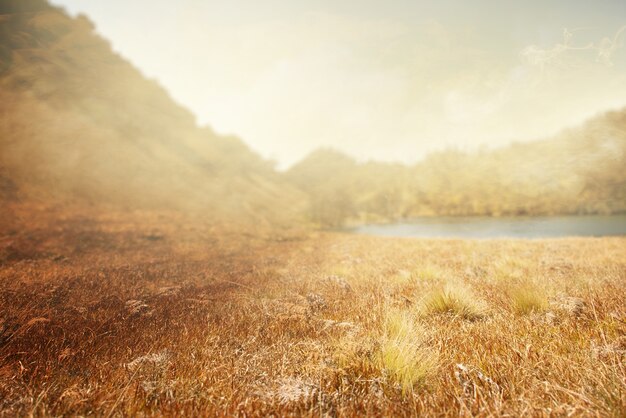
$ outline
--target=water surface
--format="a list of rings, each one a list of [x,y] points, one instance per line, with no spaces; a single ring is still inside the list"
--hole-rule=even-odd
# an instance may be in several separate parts
[[[593,215],[591,216],[562,216],[540,217],[426,217],[414,219],[400,223],[363,225],[349,230],[355,233],[381,236],[404,237],[437,238],[547,238],[551,237],[614,236],[626,235],[626,215]]]

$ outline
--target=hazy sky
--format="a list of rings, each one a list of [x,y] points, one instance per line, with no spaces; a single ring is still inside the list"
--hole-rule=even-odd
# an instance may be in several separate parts
[[[276,159],[284,168],[319,146],[332,146],[361,159],[415,161],[431,150],[452,146],[465,149],[544,137],[602,111],[626,105],[626,1],[622,0],[473,0],[378,0],[234,0],[224,1],[202,0],[53,0],[72,13],[85,12],[114,47],[150,77],[159,80],[177,101],[193,110],[201,124],[208,124],[220,133],[235,133],[262,155]]]

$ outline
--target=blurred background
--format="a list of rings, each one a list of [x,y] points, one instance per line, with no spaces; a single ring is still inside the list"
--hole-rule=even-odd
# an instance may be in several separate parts
[[[229,2],[179,1],[93,2],[74,0],[5,0],[0,3],[0,191],[4,201],[85,202],[135,208],[170,208],[224,217],[261,219],[265,222],[309,222],[328,227],[412,219],[425,216],[507,216],[614,215],[626,212],[626,3],[617,0],[506,3],[487,0],[472,2],[279,1],[259,2],[240,0]]]

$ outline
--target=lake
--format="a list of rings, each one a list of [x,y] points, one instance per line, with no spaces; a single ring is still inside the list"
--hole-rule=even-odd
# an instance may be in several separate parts
[[[519,217],[426,217],[414,219],[400,223],[365,225],[349,229],[354,233],[380,236],[399,237],[442,238],[548,238],[552,237],[613,236],[626,235],[626,215],[588,215],[582,216]]]

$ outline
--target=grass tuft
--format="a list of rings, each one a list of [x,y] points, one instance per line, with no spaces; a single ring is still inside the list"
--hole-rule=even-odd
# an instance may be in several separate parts
[[[437,364],[437,354],[425,346],[425,340],[426,334],[424,329],[413,321],[407,311],[392,310],[386,313],[383,336],[380,349],[380,364],[387,376],[400,385],[404,393],[411,392],[416,386],[424,383],[427,377],[433,373]]]
[[[531,313],[544,311],[548,306],[548,298],[544,291],[535,284],[531,282],[524,282],[524,283],[514,286],[509,289],[509,296],[510,296],[514,311],[519,314],[524,315]]]
[[[419,309],[421,313],[425,315],[432,314],[452,314],[468,320],[474,320],[482,318],[487,314],[487,304],[473,293],[470,289],[460,284],[452,285],[448,284],[443,287],[431,292],[421,301]]]

